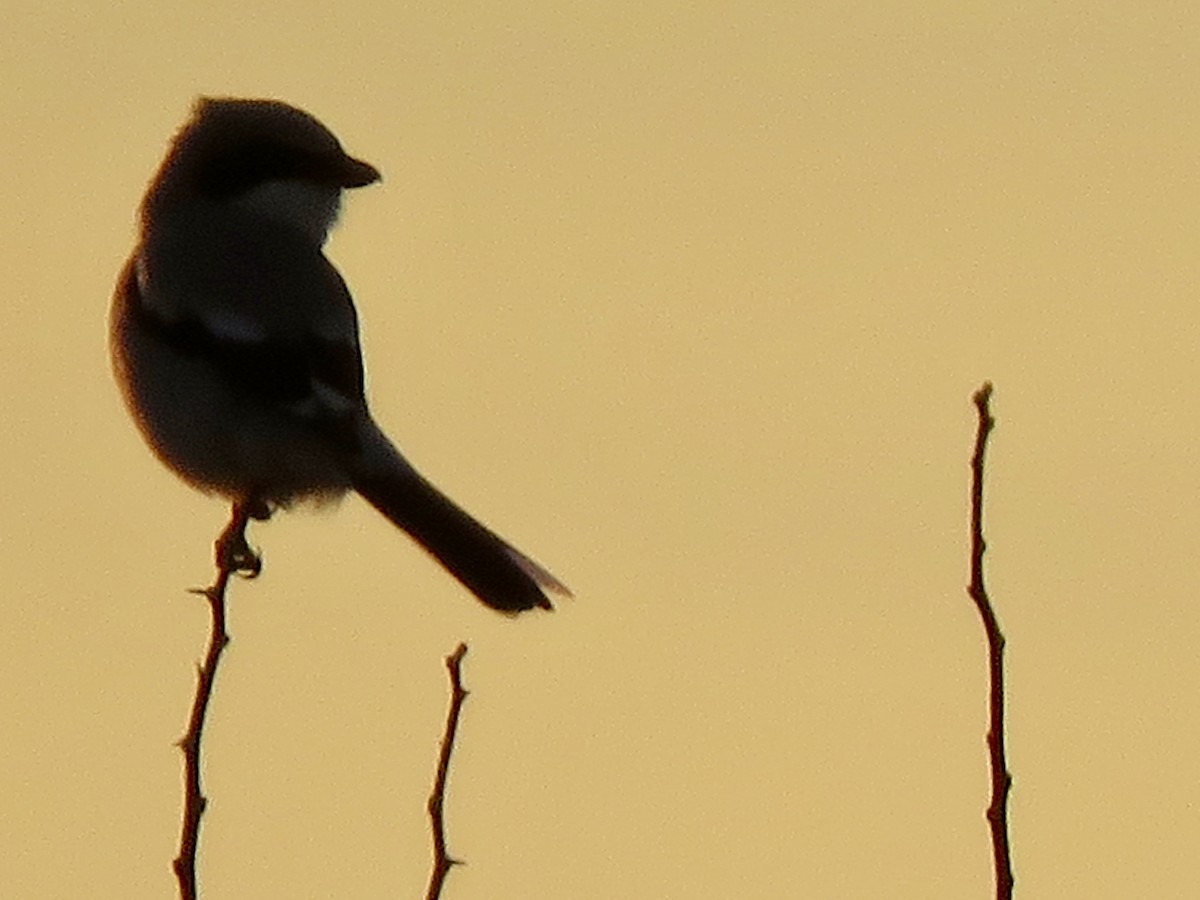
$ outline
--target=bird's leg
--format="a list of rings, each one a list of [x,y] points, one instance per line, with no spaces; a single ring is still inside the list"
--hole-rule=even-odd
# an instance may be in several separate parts
[[[234,502],[230,521],[215,543],[215,557],[218,568],[223,571],[241,574],[249,578],[258,577],[262,568],[262,557],[250,547],[246,540],[245,530],[250,519],[264,521],[270,518],[271,510],[266,502],[256,498],[251,498]]]

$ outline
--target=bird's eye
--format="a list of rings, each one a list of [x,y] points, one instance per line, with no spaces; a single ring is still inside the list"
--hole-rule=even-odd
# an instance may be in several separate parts
[[[310,153],[273,142],[262,141],[243,144],[212,155],[196,170],[197,188],[200,193],[213,198],[226,198],[240,195],[268,181],[292,179],[313,180],[325,165]]]

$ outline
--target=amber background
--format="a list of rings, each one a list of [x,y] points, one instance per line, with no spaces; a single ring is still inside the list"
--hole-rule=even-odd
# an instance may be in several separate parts
[[[205,607],[182,589],[205,582],[222,505],[187,491],[151,460],[124,416],[109,378],[103,336],[108,293],[133,237],[133,210],[168,141],[198,93],[282,97],[312,111],[386,175],[383,185],[354,195],[330,250],[360,302],[373,407],[414,460],[453,495],[571,583],[579,596],[556,613],[507,622],[479,607],[360,501],[254,528],[266,574],[232,592],[232,635],[207,738],[203,897],[420,897],[430,857],[423,809],[447,697],[441,658],[465,638],[470,697],[448,799],[451,849],[471,864],[453,873],[448,898],[990,897],[983,634],[964,592],[971,394],[985,378],[997,384],[988,512],[991,588],[1009,639],[1012,830],[1019,896],[1049,898],[1197,897],[1200,836],[1197,397],[1198,17],[1191,3],[382,4],[117,2],[93,7],[9,0],[0,34],[0,242],[5,266],[0,315],[1,416],[0,893],[9,898],[169,898],[181,800],[177,750],[206,629]]]

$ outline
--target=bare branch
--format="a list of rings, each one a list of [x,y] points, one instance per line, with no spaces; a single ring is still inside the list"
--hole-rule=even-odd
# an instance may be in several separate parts
[[[434,864],[425,900],[438,900],[445,878],[451,867],[462,862],[449,856],[446,849],[443,808],[448,771],[462,706],[469,692],[464,689],[461,680],[461,662],[468,649],[466,643],[460,643],[454,652],[445,659],[451,683],[452,694],[440,750],[435,781],[427,806],[430,817],[434,849]]]
[[[967,591],[978,609],[984,626],[989,649],[989,729],[987,737],[991,775],[991,800],[986,814],[990,826],[998,900],[1011,900],[1014,882],[1008,833],[1007,802],[1013,778],[1007,768],[1004,735],[1004,687],[1003,654],[1005,642],[984,584],[983,558],[986,547],[982,524],[984,465],[986,443],[995,423],[990,412],[991,383],[986,383],[973,396],[978,415],[978,426],[972,463],[971,520],[971,581]]]
[[[210,607],[211,615],[210,639],[204,661],[197,669],[197,684],[186,733],[178,742],[184,754],[185,780],[184,808],[179,853],[173,864],[182,900],[197,900],[195,867],[201,820],[207,801],[202,792],[200,780],[201,739],[218,666],[223,650],[230,640],[226,629],[225,594],[229,578],[236,573],[255,578],[261,570],[261,559],[248,545],[245,538],[245,529],[250,518],[266,518],[265,508],[255,503],[235,503],[227,526],[214,545],[217,578],[210,587],[191,591],[205,597]]]

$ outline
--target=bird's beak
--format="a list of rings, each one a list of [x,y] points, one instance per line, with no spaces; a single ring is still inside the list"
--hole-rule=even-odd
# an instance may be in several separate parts
[[[382,179],[381,173],[375,167],[364,161],[347,156],[341,173],[340,186],[344,188],[354,188],[366,186]]]

